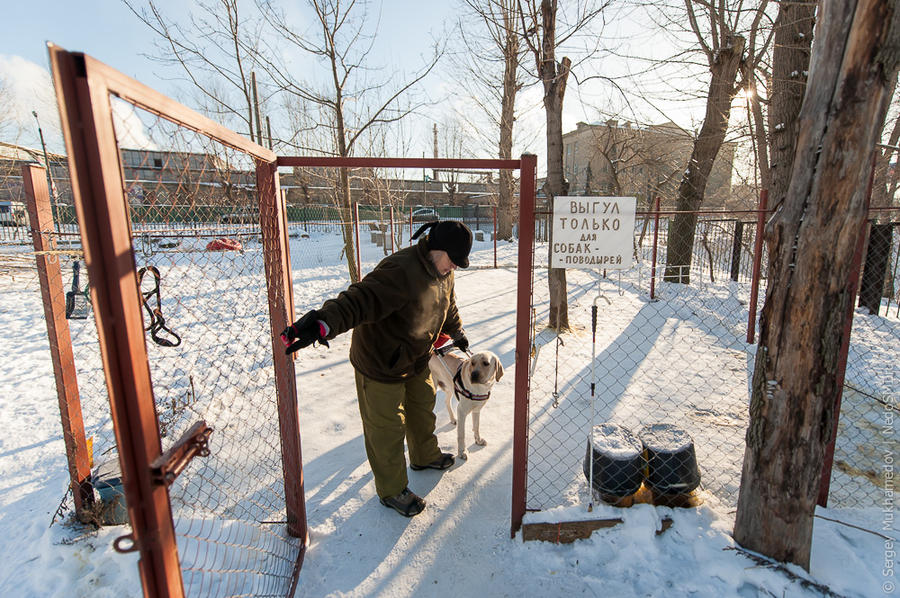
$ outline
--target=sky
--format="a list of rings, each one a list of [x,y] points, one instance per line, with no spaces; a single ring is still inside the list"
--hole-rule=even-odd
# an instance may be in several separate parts
[[[7,118],[16,124],[0,128],[0,140],[38,148],[37,123],[31,113],[36,110],[50,152],[64,152],[49,71],[46,45],[49,41],[68,50],[83,52],[196,109],[191,86],[178,68],[154,61],[156,35],[129,10],[122,0],[90,0],[78,3],[65,0],[46,0],[38,3],[10,2],[4,8],[4,19],[0,21],[0,78],[9,88],[3,97]],[[420,67],[431,51],[435,39],[446,36],[457,19],[460,1],[452,0],[391,0],[371,5],[370,14],[373,18],[382,10],[371,63],[384,68],[383,73],[409,73]],[[446,59],[424,80],[424,94],[432,103],[417,111],[400,133],[410,141],[393,145],[406,155],[431,155],[433,123],[446,132],[462,120],[453,112],[472,113],[466,99],[466,80],[453,72]],[[563,131],[573,130],[579,121],[594,122],[607,118],[599,115],[603,110],[613,110],[610,89],[600,78],[579,85],[577,81],[593,74],[624,73],[629,66],[624,60],[599,55],[588,64],[580,66],[577,76],[569,79],[563,117]],[[520,92],[517,101],[521,112],[517,117],[517,143],[513,153],[528,151],[544,156],[544,120],[540,85],[533,84]],[[609,19],[604,34],[610,45],[625,53],[633,52],[629,45],[639,45],[648,29],[636,26],[637,19]],[[659,123],[669,118],[690,129],[697,124],[685,102],[670,103],[669,115],[653,111],[646,118]],[[183,17],[187,11],[179,0],[160,0],[158,5],[167,17]],[[569,51],[574,55],[594,42],[592,37],[575,38]],[[484,140],[483,154],[470,157],[494,157],[496,144]],[[307,58],[302,56],[292,64],[302,73]],[[459,35],[449,35],[449,47],[459,48]],[[276,136],[287,127],[272,117]],[[658,40],[652,46],[657,52],[664,43]],[[530,66],[534,59],[526,55],[526,63]]]
[[[184,96],[189,89],[177,70],[154,61],[146,55],[154,53],[155,34],[135,16],[121,0],[89,0],[77,3],[66,0],[46,0],[36,4],[17,2],[4,6],[4,19],[0,20],[0,76],[13,87],[12,110],[24,130],[18,142],[31,146],[38,144],[36,128],[31,111],[37,111],[51,151],[63,151],[56,115],[55,97],[48,88],[51,80],[48,67],[47,43],[51,42],[67,50],[83,52],[170,96]],[[453,19],[451,2],[429,1],[425,11],[422,3],[411,0],[392,0],[384,5],[379,28],[379,40],[385,40],[375,50],[385,65],[396,62],[414,69],[420,56],[428,54],[432,41]],[[161,0],[158,4],[166,14],[184,14],[183,1]],[[402,46],[390,40],[402,40]]]

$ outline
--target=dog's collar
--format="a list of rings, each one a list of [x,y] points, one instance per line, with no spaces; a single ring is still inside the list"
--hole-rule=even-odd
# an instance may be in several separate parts
[[[486,394],[477,394],[473,393],[467,389],[465,387],[462,380],[461,373],[463,364],[461,363],[457,370],[457,371],[453,378],[455,392],[459,395],[474,401],[487,401],[490,397],[490,391]]]

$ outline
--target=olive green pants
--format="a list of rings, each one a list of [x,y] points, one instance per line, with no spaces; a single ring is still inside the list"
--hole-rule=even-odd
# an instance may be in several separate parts
[[[425,465],[439,458],[441,454],[435,433],[436,417],[434,413],[435,399],[435,389],[429,369],[425,368],[422,373],[404,381],[395,383],[384,383],[367,378],[356,370],[355,375],[360,413],[363,425],[366,453],[373,475],[378,496],[382,498],[398,495],[408,484],[407,465],[404,453],[404,437],[408,447],[410,462],[417,465]]]

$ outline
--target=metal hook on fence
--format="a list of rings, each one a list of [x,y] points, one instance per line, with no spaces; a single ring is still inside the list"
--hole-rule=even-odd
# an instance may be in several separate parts
[[[564,346],[564,342],[562,341],[560,331],[557,329],[556,342],[555,371],[554,374],[554,390],[552,394],[554,400],[552,404],[553,408],[558,408],[559,404],[558,379],[558,374],[559,368],[558,366],[559,350],[560,345]]]
[[[144,257],[151,257],[153,254],[153,249],[149,233],[143,232],[140,237],[141,241],[141,252]]]

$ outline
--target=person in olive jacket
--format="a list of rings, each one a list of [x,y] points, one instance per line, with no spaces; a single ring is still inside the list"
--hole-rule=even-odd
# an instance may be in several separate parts
[[[453,270],[468,267],[468,257],[472,244],[472,233],[464,223],[450,220],[426,223],[412,236],[413,240],[428,231],[418,242],[387,257],[360,281],[305,315],[282,333],[288,354],[316,342],[327,345],[327,341],[353,328],[349,358],[354,367],[358,399],[367,456],[381,503],[410,518],[425,509],[425,501],[409,490],[404,445],[406,439],[411,468],[444,470],[455,464],[452,454],[440,452],[435,431],[435,388],[428,365],[435,341],[442,332],[449,335],[460,350],[467,351],[468,345],[455,300]]]

